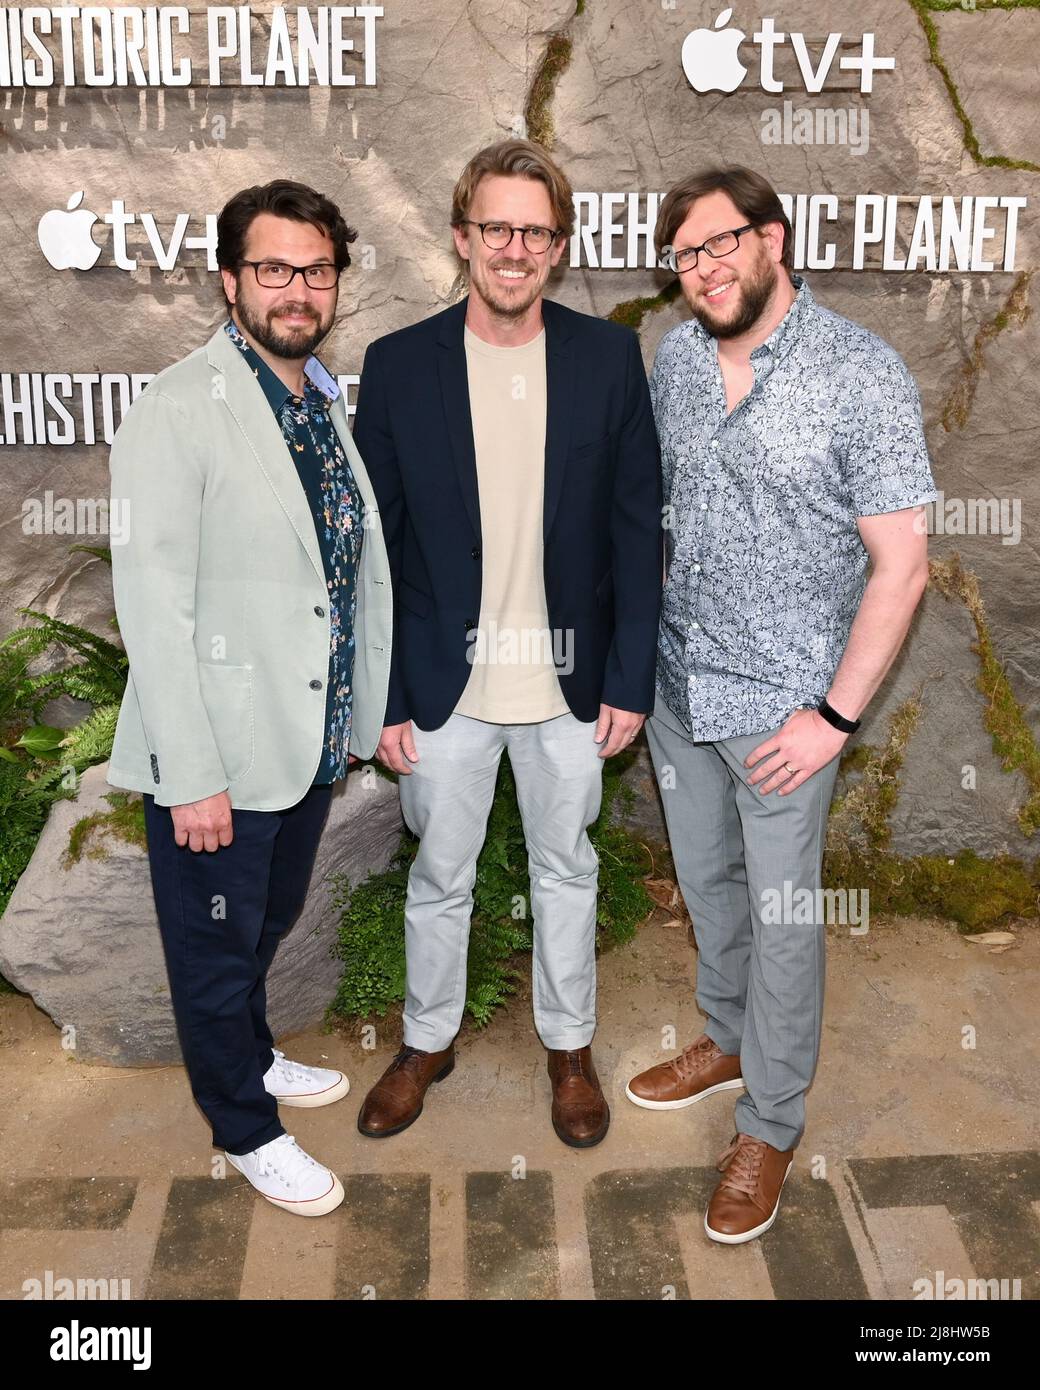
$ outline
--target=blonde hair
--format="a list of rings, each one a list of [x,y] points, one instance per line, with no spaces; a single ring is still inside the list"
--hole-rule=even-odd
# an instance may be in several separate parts
[[[556,228],[568,236],[572,235],[574,219],[572,187],[566,175],[541,146],[531,141],[517,138],[502,141],[484,148],[471,158],[455,185],[452,199],[451,226],[460,226],[466,221],[479,183],[486,175],[500,175],[524,177],[542,182],[547,188]]]

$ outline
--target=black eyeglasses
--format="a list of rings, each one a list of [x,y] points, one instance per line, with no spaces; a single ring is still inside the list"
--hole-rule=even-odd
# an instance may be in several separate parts
[[[549,249],[560,232],[540,226],[514,227],[498,222],[479,223],[469,219],[463,219],[463,224],[476,225],[480,230],[483,241],[490,249],[504,249],[511,244],[514,235],[519,231],[525,249],[535,254],[541,254]]]
[[[737,249],[741,235],[754,228],[755,224],[745,224],[744,226],[717,234],[700,246],[694,247],[685,247],[678,250],[672,246],[663,246],[659,265],[680,275],[695,267],[699,252],[703,251],[713,258],[718,258],[730,253]]]
[[[284,288],[291,284],[297,274],[301,274],[305,282],[310,288],[322,290],[330,289],[336,285],[341,271],[332,263],[317,263],[304,267],[292,266],[276,260],[254,261],[244,260],[239,264],[253,266],[258,285],[267,288]]]

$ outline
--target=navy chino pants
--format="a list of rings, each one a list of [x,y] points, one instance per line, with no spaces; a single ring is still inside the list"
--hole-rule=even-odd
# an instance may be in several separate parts
[[[272,1038],[266,1019],[266,975],[279,943],[297,919],[305,900],[319,841],[330,806],[332,784],[314,785],[296,805],[281,811],[232,810],[233,842],[212,852],[176,845],[171,812],[146,793],[143,798],[151,875],[177,1027],[193,1095],[212,1126],[214,1146],[242,1155],[284,1134],[274,1097],[267,1093],[261,1080],[273,1061]]]

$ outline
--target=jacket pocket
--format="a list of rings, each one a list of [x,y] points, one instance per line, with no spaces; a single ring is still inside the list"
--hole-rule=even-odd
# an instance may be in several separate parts
[[[252,667],[199,662],[198,667],[201,693],[224,769],[229,781],[239,780],[252,768],[255,755]]]

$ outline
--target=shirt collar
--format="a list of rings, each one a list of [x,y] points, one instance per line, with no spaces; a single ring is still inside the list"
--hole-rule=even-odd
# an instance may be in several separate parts
[[[238,348],[252,369],[273,411],[277,415],[288,400],[295,397],[290,389],[247,341],[231,317],[224,324],[225,331]],[[326,408],[339,397],[340,389],[334,378],[316,356],[310,355],[304,367],[304,374],[308,382],[316,390],[318,401]]]
[[[786,314],[767,339],[750,353],[751,359],[761,354],[767,354],[774,358],[781,358],[789,351],[798,337],[805,329],[815,309],[815,299],[804,278],[794,273],[791,280],[796,292],[795,297]],[[699,341],[715,350],[717,346],[717,341],[696,318],[690,320],[694,332]]]

